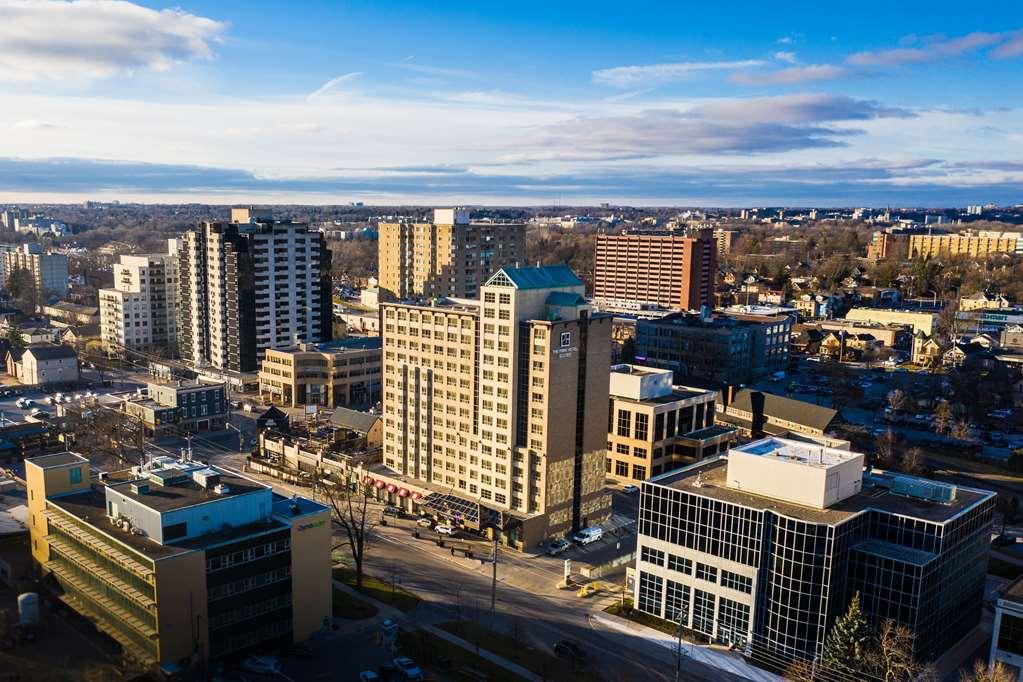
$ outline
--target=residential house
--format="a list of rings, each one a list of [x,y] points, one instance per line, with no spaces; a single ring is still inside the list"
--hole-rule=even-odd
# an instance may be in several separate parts
[[[80,379],[78,358],[74,350],[69,346],[53,344],[29,345],[22,354],[18,363],[22,366],[18,377],[23,384],[34,385],[65,384],[76,382]]]
[[[911,360],[913,364],[923,367],[930,367],[936,365],[942,355],[943,351],[942,347],[933,337],[922,331],[917,331],[914,336],[912,350]]]

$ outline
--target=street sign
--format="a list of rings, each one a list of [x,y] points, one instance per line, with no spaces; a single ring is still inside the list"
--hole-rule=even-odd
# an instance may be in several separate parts
[[[567,582],[571,575],[571,559],[564,559],[564,578]]]

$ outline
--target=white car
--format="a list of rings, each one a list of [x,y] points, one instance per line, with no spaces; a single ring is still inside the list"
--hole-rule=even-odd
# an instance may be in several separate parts
[[[268,675],[280,674],[281,670],[280,664],[276,658],[265,656],[250,656],[243,661],[242,668],[247,671],[255,674]]]
[[[633,484],[626,484],[622,489],[623,494],[633,494],[639,492],[639,487]]]
[[[407,657],[398,657],[393,659],[392,663],[402,674],[406,680],[423,680],[424,676],[420,667],[411,659]]]
[[[430,528],[433,524],[433,522],[430,518],[426,517],[420,517],[416,522],[418,526],[426,528]]]
[[[444,535],[453,536],[455,532],[455,528],[448,524],[439,524],[433,529],[439,534]]]

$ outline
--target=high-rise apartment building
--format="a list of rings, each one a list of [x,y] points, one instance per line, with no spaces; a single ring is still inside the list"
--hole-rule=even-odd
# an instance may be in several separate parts
[[[606,475],[620,482],[637,483],[725,450],[735,438],[736,429],[715,425],[716,391],[673,385],[673,371],[620,363],[611,368]]]
[[[249,209],[231,212],[236,221],[247,218],[248,222],[217,223],[207,222],[183,235],[180,242],[178,265],[178,333],[180,356],[195,365],[241,372],[256,371],[266,348],[290,348],[300,343],[318,343],[332,339],[330,255],[321,234],[309,231],[305,224],[271,221],[265,213],[253,216]]]
[[[384,466],[431,488],[421,502],[423,509],[470,527],[481,527],[491,518],[504,529],[504,541],[519,548],[605,520],[611,511],[609,497],[603,492],[610,357],[611,316],[593,315],[584,297],[584,283],[566,266],[500,269],[481,287],[479,299],[441,299],[429,305],[382,304],[384,352]]]
[[[168,253],[136,256],[121,255],[119,263],[113,266],[114,288],[99,289],[101,338],[106,349],[112,351],[122,348],[140,350],[177,349],[177,240],[171,239],[168,243]]]
[[[204,667],[209,660],[288,645],[328,627],[331,614],[331,529],[329,508],[304,498],[283,498],[261,483],[199,462],[162,457],[129,470],[91,475],[89,459],[66,452],[26,459],[32,556],[42,572],[55,578],[60,599],[120,644],[125,655],[148,667],[190,674],[189,665]]]
[[[846,610],[853,595],[859,594],[863,611],[874,623],[889,618],[908,627],[915,634],[914,655],[925,661],[938,657],[978,623],[983,605],[987,559],[995,493],[874,470],[865,472],[863,454],[773,437],[733,448],[727,453],[657,477],[642,485],[638,527],[635,602],[640,611],[692,628],[716,641],[750,648],[754,660],[779,668],[794,659],[818,660],[831,625]]]
[[[27,243],[2,254],[4,261],[3,273],[5,281],[15,270],[20,269],[28,272],[42,301],[51,296],[63,299],[68,295],[68,257],[57,253],[46,253],[38,243]]]
[[[713,234],[717,244],[717,254],[719,258],[731,253],[738,232],[734,230],[716,229]]]
[[[435,209],[433,223],[400,222],[379,224],[379,285],[382,296],[391,300],[425,299],[443,297],[473,298],[478,296],[480,285],[501,268],[521,264],[525,251],[525,225],[470,221],[468,208]]]
[[[958,234],[910,235],[908,251],[910,258],[930,258],[964,256],[976,258],[981,258],[1001,253],[1008,254],[1023,255],[1023,233],[1015,232],[983,231],[968,231]]]
[[[596,244],[593,297],[605,301],[636,301],[644,303],[654,303],[680,310],[695,310],[714,304],[714,289],[717,266],[718,243],[713,230],[701,228],[678,234],[669,232],[627,232],[620,234],[598,234]]]

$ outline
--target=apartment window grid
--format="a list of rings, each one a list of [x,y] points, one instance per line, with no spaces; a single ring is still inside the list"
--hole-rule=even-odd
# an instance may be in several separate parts
[[[748,640],[750,625],[750,607],[746,605],[721,596],[718,605],[717,632],[716,637],[718,641],[724,644],[732,644],[738,647],[744,647]]]
[[[635,431],[634,438],[638,440],[647,440],[649,432],[649,415],[638,411],[635,416]]]
[[[689,627],[689,619],[691,588],[687,585],[668,579],[666,583],[664,613],[665,619],[681,625],[685,627]]]
[[[696,564],[695,578],[712,583],[717,583],[717,568],[698,562]]]
[[[646,546],[641,547],[641,561],[659,566],[663,566],[664,564],[665,552]]]
[[[668,553],[668,569],[686,575],[692,575],[693,569],[693,563],[691,559]]]
[[[752,594],[752,579],[746,576],[740,575],[722,568],[720,582],[721,586],[739,591],[748,594]]]
[[[1001,619],[998,642],[997,648],[1017,655],[1023,655],[1023,618],[1007,613],[1003,613]]]
[[[617,436],[630,437],[631,435],[631,411],[624,409],[618,409],[617,426]]]
[[[716,598],[713,593],[698,589],[694,589],[694,601],[692,619],[692,629],[705,634],[709,636],[713,636],[714,627],[715,605]]]

